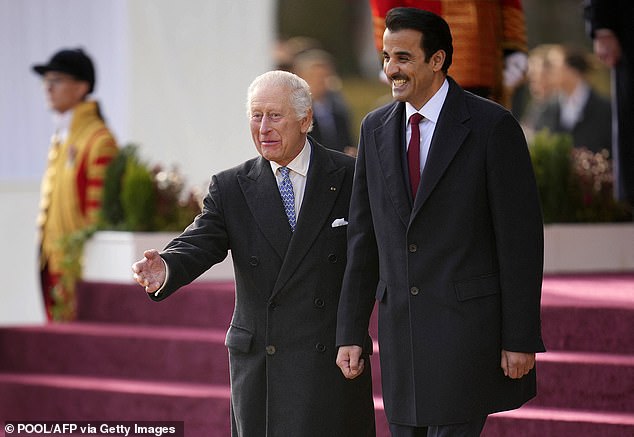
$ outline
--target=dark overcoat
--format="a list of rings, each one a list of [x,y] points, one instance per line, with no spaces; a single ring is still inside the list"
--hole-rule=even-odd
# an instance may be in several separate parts
[[[537,190],[524,136],[513,116],[502,107],[464,91],[449,78],[449,92],[441,110],[415,202],[411,201],[404,166],[404,103],[393,102],[368,114],[363,121],[350,212],[348,263],[341,296],[337,344],[362,344],[375,298],[379,309],[379,348],[385,409],[389,422],[413,426],[450,424],[468,421],[495,411],[516,408],[536,394],[535,370],[518,381],[505,377],[501,368],[501,350],[528,352],[544,350],[540,329],[540,301],[543,259],[543,229]]]
[[[312,152],[303,201],[295,232],[291,232],[270,163],[260,156],[214,176],[200,216],[160,254],[169,266],[168,281],[157,299],[163,299],[225,258],[230,249],[233,261],[236,283],[235,309],[226,339],[230,359],[232,422],[232,435],[245,437],[332,436],[374,436],[374,414],[370,372],[358,380],[346,381],[336,364],[335,332],[337,307],[346,259],[346,226],[332,226],[336,219],[347,219],[355,160],[312,142]]]

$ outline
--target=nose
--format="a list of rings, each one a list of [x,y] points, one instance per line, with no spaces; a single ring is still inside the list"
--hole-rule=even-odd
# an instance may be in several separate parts
[[[259,131],[263,133],[271,131],[270,122],[267,116],[263,117],[260,123],[260,126]]]
[[[389,59],[385,59],[387,60],[384,60],[383,68],[385,73],[387,77],[391,77],[392,75],[398,71],[398,69],[396,65],[396,63],[392,63]]]

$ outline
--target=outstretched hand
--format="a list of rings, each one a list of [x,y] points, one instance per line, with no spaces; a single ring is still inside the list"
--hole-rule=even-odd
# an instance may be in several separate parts
[[[144,258],[138,261],[131,266],[134,273],[133,277],[139,285],[143,286],[147,293],[152,293],[158,290],[164,283],[166,275],[166,270],[165,265],[157,250],[153,249],[144,252]]]

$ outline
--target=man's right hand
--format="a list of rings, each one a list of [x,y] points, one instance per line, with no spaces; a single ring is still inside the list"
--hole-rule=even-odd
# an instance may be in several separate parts
[[[166,276],[166,268],[164,263],[157,250],[153,249],[144,252],[144,258],[138,261],[131,266],[134,273],[133,277],[139,285],[144,286],[147,293],[152,293],[161,288]]]
[[[364,369],[364,359],[361,358],[362,350],[361,346],[352,345],[348,346],[341,346],[338,351],[336,363],[341,370],[344,376],[348,379],[353,379],[361,375]]]

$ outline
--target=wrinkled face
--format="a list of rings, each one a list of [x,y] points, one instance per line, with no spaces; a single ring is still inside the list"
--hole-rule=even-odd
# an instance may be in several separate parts
[[[77,80],[72,76],[62,72],[48,71],[43,76],[43,84],[49,106],[53,110],[59,113],[65,112],[71,109],[83,100],[89,89],[89,83]]]
[[[260,86],[253,92],[249,108],[251,134],[257,150],[265,159],[275,162],[282,166],[286,166],[300,153],[305,143],[307,133],[312,120],[312,112],[308,112],[307,116],[299,120],[295,111],[290,102],[290,93],[286,87],[268,87]]]
[[[393,97],[398,101],[409,102],[419,110],[436,91],[433,86],[435,73],[440,70],[432,56],[429,62],[425,62],[425,54],[421,47],[422,32],[410,29],[404,29],[393,32],[386,28],[383,39],[383,68],[386,75],[391,84]],[[436,54],[445,52],[438,51]]]

